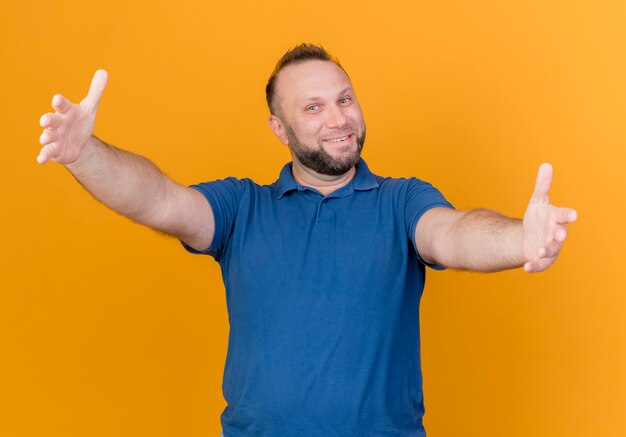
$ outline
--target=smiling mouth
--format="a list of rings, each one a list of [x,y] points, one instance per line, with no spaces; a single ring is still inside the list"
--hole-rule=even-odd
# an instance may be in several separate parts
[[[331,139],[323,140],[323,142],[331,143],[336,144],[341,144],[346,142],[350,140],[352,136],[352,134],[351,134],[340,137],[333,138]]]

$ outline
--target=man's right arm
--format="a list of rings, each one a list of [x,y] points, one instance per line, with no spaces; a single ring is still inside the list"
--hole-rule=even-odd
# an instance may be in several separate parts
[[[94,76],[88,96],[77,106],[58,94],[54,96],[52,104],[56,112],[43,115],[39,124],[45,129],[40,138],[43,147],[37,160],[40,164],[50,160],[64,165],[92,195],[109,207],[137,222],[179,238],[192,248],[202,252],[210,246],[214,232],[214,219],[209,203],[198,191],[176,183],[166,176],[149,160],[139,155],[128,152],[107,144],[92,135],[98,103],[106,85],[107,73],[100,69]]]

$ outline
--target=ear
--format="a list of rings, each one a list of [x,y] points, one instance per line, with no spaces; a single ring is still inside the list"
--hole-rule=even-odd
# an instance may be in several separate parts
[[[273,132],[279,140],[279,141],[285,145],[288,145],[288,140],[284,125],[281,119],[275,115],[271,114],[269,118],[269,123],[271,128]]]

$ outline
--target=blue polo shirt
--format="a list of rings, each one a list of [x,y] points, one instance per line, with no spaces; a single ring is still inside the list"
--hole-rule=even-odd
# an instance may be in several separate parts
[[[228,351],[223,379],[223,393],[228,405],[220,416],[225,437],[306,437],[425,436],[422,420],[424,412],[420,361],[419,306],[425,279],[425,267],[415,249],[414,234],[416,223],[424,212],[433,207],[453,207],[430,183],[413,178],[403,179],[375,176],[362,159],[351,183],[325,196],[311,188],[298,184],[292,176],[291,163],[285,165],[276,183],[261,186],[248,179],[229,178],[193,185],[209,202],[215,218],[215,234],[212,244],[204,253],[213,256],[220,264],[225,288],[230,327]]]

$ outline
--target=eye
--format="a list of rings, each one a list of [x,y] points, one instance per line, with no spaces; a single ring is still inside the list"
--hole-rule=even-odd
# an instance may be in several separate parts
[[[306,109],[306,111],[315,111],[319,109],[319,105],[309,105]]]
[[[347,97],[343,97],[345,98],[341,98],[339,101],[340,104],[348,104],[351,100],[351,98]]]

